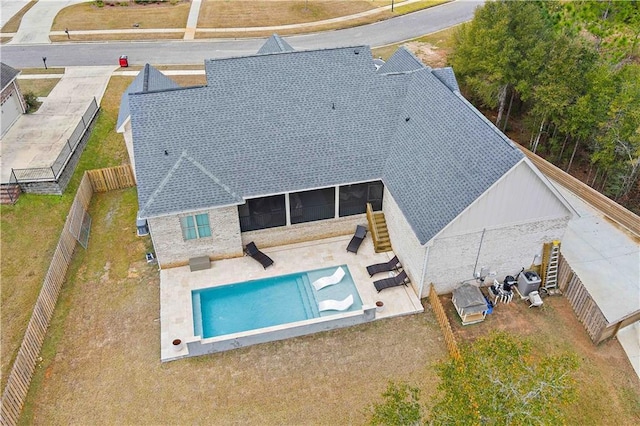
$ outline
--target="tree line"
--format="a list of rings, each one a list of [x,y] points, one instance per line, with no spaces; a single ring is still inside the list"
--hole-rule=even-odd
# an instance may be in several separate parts
[[[497,111],[496,126],[506,132],[513,114],[517,113],[529,137],[529,148],[544,155],[549,160],[569,172],[577,157],[589,159],[587,183],[614,199],[632,207],[633,199],[638,197],[638,178],[640,174],[640,1],[516,1],[500,0],[488,2],[476,12],[473,20],[459,27],[454,36],[454,50],[449,60],[465,93],[477,105]]]

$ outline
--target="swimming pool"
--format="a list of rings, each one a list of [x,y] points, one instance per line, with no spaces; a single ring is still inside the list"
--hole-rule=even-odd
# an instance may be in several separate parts
[[[341,265],[316,270],[196,290],[192,290],[194,335],[207,338],[220,336],[327,316],[335,315],[338,313],[362,310],[362,302],[347,266]],[[318,302],[325,300],[342,300],[353,294],[353,304],[344,311],[330,311],[318,312]],[[339,283],[317,290],[311,284],[317,279],[332,275],[339,266],[343,268],[345,275]]]

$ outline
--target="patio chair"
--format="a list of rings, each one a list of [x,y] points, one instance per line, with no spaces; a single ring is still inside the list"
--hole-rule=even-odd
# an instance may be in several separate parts
[[[330,299],[318,302],[318,307],[320,312],[332,310],[339,311],[343,311],[349,308],[353,303],[353,295],[349,295],[343,300],[336,300]]]
[[[345,272],[342,267],[338,267],[332,275],[320,278],[318,280],[314,281],[312,285],[315,289],[317,291],[325,287],[339,283],[343,278],[345,276]]]
[[[368,273],[369,273],[370,277],[378,273],[389,272],[401,268],[401,265],[396,255],[389,261],[384,263],[380,263],[372,265],[366,267]]]
[[[258,261],[263,267],[265,269],[270,266],[275,262],[271,258],[262,252],[258,249],[254,242],[250,242],[245,248],[245,252],[254,259]]]
[[[379,280],[374,282],[374,285],[377,291],[379,292],[387,288],[403,285],[406,286],[409,281],[409,278],[404,270],[394,277]]]
[[[347,247],[347,251],[357,254],[359,248],[366,235],[367,231],[366,227],[361,225],[357,225],[354,235],[349,243]]]

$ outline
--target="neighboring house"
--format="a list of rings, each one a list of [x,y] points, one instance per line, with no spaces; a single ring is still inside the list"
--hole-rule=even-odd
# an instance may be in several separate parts
[[[543,242],[561,238],[573,211],[543,175],[525,158],[519,149],[460,94],[452,68],[431,69],[402,47],[377,70],[369,47],[361,46],[296,52],[283,40],[273,35],[255,56],[206,60],[206,87],[127,90],[120,112],[130,116],[130,129],[125,115],[118,124],[132,144],[138,187],[139,217],[147,219],[160,267],[185,265],[191,257],[206,255],[215,260],[243,255],[243,246],[250,241],[266,247],[353,233],[356,224],[366,224],[365,207],[367,201],[385,214],[393,247],[419,296],[426,296],[431,282],[439,293],[451,291],[460,281],[470,279],[483,265],[502,275],[515,274],[541,252]],[[147,65],[141,74],[156,75],[157,71]]]
[[[0,99],[1,107],[0,130],[0,135],[4,135],[22,114],[26,113],[26,104],[16,80],[20,72],[6,64],[0,62],[0,72],[1,88]]]

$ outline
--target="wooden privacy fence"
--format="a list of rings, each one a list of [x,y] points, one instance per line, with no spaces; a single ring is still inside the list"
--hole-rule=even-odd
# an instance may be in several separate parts
[[[461,356],[454,336],[447,316],[435,290],[433,284],[430,285],[429,299],[434,311],[435,315],[442,330],[450,355],[456,360],[460,360]]]
[[[584,326],[592,341],[596,344],[616,335],[619,329],[640,320],[640,312],[633,313],[612,323],[608,321],[579,278],[571,268],[565,258],[561,254],[559,266],[559,286],[565,296],[571,305],[574,312],[579,320]]]
[[[583,199],[609,217],[636,235],[640,237],[640,217],[599,192],[540,157],[523,147],[519,147],[531,161],[535,164],[538,169],[548,177],[558,182],[578,196]]]
[[[94,192],[107,192],[112,190],[128,188],[136,185],[135,179],[130,165],[124,165],[122,166],[91,170],[87,171]]]
[[[18,422],[35,368],[38,362],[42,346],[60,291],[73,256],[85,213],[89,206],[94,190],[94,180],[90,177],[98,175],[97,182],[104,178],[106,188],[116,182],[120,182],[118,187],[113,189],[135,186],[130,166],[122,166],[109,169],[104,169],[86,172],[82,179],[71,207],[68,214],[39,295],[37,299],[21,345],[9,375],[0,403],[0,425],[14,425]]]

